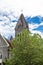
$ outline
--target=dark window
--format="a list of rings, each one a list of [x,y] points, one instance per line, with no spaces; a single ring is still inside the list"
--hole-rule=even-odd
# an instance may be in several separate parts
[[[0,59],[2,59],[2,54],[0,52]]]
[[[26,26],[27,28],[29,27],[27,26]]]
[[[0,64],[1,65],[1,62]]]

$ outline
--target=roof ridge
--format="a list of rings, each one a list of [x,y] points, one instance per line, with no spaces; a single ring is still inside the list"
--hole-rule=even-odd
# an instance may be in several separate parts
[[[9,46],[9,45],[5,38],[3,37],[2,37],[5,42],[6,42],[7,46]]]
[[[8,42],[6,41],[4,37],[0,34],[1,38],[5,41],[3,42],[6,42],[7,46],[9,46]]]

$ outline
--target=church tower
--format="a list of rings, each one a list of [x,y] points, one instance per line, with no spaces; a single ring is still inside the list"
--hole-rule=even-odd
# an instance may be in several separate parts
[[[23,29],[25,29],[29,30],[28,23],[27,23],[23,14],[21,14],[16,25],[15,30],[15,36],[16,36],[21,32],[22,32]]]

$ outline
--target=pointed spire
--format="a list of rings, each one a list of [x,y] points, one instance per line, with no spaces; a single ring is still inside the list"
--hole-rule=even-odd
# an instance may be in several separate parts
[[[24,15],[22,13],[19,18],[20,21],[21,19],[21,22],[25,21]]]
[[[18,22],[21,22],[23,27],[26,28],[27,25],[28,27],[28,25],[23,14],[21,14],[19,18]]]
[[[20,19],[24,18],[25,19],[23,14],[21,14],[19,18]]]
[[[27,23],[23,14],[21,14],[16,25],[15,30],[15,35],[16,35],[22,31],[24,29],[25,29],[29,30],[28,25],[28,23]]]

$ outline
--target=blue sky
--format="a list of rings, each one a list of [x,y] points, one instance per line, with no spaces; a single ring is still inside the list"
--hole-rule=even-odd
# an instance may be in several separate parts
[[[15,30],[14,29],[16,25],[18,19],[21,13],[22,13],[24,14],[25,18],[28,23],[29,27],[29,30],[33,33],[37,33],[41,35],[43,38],[43,0],[0,0],[0,34],[1,34],[7,38],[12,35],[14,38],[15,34]],[[22,12],[21,11],[22,9]]]

